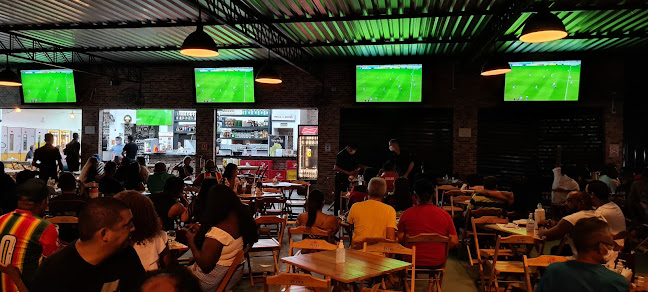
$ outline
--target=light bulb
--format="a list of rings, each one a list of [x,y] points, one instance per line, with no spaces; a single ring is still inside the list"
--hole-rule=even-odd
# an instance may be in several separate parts
[[[17,108],[16,106],[15,111],[19,113],[20,111],[21,113],[22,109],[18,107]]]

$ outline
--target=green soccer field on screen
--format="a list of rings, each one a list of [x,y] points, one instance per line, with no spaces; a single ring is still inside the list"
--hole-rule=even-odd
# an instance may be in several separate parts
[[[76,102],[75,86],[74,81],[74,75],[72,70],[25,70],[21,71],[24,103],[71,103]]]
[[[239,68],[199,68],[195,69],[195,77],[196,99],[197,103],[254,103],[254,73],[252,67],[241,67]]]
[[[579,97],[580,77],[581,66],[579,61],[553,61],[549,62],[514,62],[510,63],[512,71],[506,74],[504,101],[577,101]]]
[[[422,65],[379,65],[375,66],[356,66],[356,102],[421,102],[422,96]]]
[[[136,125],[141,126],[148,126],[173,125],[173,110],[149,109],[143,110],[136,110]]]

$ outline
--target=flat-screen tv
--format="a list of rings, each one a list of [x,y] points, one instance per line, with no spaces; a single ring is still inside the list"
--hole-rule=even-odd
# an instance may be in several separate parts
[[[402,65],[360,65],[356,66],[356,102],[421,102],[422,94],[422,64],[404,64]]]
[[[254,103],[254,76],[253,67],[230,67],[226,68],[195,68],[195,77],[196,99],[196,103]]]
[[[572,60],[570,61],[553,61],[531,62],[509,62],[512,71],[506,74],[505,79],[505,88],[504,101],[577,101],[579,97],[579,92],[581,65],[581,60]]]
[[[173,110],[161,109],[143,109],[139,110],[136,110],[136,125],[141,126],[168,126],[173,125]]]
[[[57,69],[55,70],[21,70],[21,76],[23,95],[23,103],[76,103],[76,98],[75,87],[73,70],[65,69]]]

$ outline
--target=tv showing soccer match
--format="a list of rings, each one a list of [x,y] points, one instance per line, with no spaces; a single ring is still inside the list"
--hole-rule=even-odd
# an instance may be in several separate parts
[[[173,125],[173,110],[161,109],[141,109],[136,111],[136,125],[141,126],[168,126]]]
[[[67,69],[57,69],[55,70],[21,70],[21,77],[23,92],[23,103],[76,103],[76,99],[74,77],[73,70]]]
[[[360,65],[356,66],[356,102],[421,102],[422,94],[422,64],[406,64],[404,65]]]
[[[570,61],[555,61],[533,62],[510,62],[511,72],[507,73],[505,77],[505,101],[578,101],[580,80],[581,64],[581,60],[574,60]]]
[[[231,67],[227,68],[195,68],[196,103],[254,103],[254,76],[253,67]]]

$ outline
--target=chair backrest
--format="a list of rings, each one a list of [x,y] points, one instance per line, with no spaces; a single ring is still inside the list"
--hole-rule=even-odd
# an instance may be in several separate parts
[[[479,232],[476,225],[497,224],[508,224],[508,218],[501,218],[494,216],[484,216],[477,218],[471,217],[470,219],[472,230],[473,239],[478,260],[481,261],[481,256],[479,250],[481,247],[479,243],[479,236],[486,236],[490,237],[495,238],[496,234],[494,231],[489,233]]]
[[[411,269],[411,274],[410,291],[415,291],[416,269],[416,246],[411,247],[413,248],[408,248],[398,243],[394,242],[379,242],[374,244],[368,245],[368,242],[365,241],[363,245],[363,251],[373,253],[407,255],[411,256],[411,261],[412,265]]]
[[[324,279],[320,279],[307,274],[284,273],[273,276],[265,277],[264,290],[265,292],[269,292],[269,286],[273,286],[286,285],[286,292],[290,291],[290,286],[298,286],[302,287],[313,288],[320,291],[331,291],[331,282],[330,278]]]
[[[229,281],[243,259],[245,255],[249,250],[250,246],[249,246],[244,249],[238,252],[235,257],[226,274],[221,283],[216,291],[219,292],[225,291],[226,288]]]
[[[526,246],[526,255],[530,254],[531,251],[536,241],[533,236],[513,235],[507,237],[503,237],[500,235],[498,235],[495,247],[493,259],[494,263],[493,264],[494,266],[497,259],[500,254],[500,250],[504,248],[504,245],[508,245],[514,255],[519,254],[517,246],[522,245]]]
[[[528,258],[525,254],[523,257],[523,263],[525,275],[525,279],[527,287],[527,291],[534,291],[533,286],[531,282],[530,275],[531,274],[530,267],[546,267],[554,263],[567,261],[571,258],[562,256],[542,255],[535,258]]]
[[[325,230],[315,227],[300,226],[298,227],[289,229],[289,234],[293,235],[294,234],[310,235],[317,236],[329,236],[329,231]]]
[[[0,264],[0,273],[4,273],[9,275],[9,276],[16,286],[19,292],[28,292],[28,290],[21,278],[21,274],[19,270],[19,269],[12,265],[7,265],[7,266]]]
[[[55,216],[57,217],[47,218],[46,220],[53,224],[77,224],[78,222],[78,218],[73,216]]]
[[[396,243],[396,241],[385,238],[379,237],[369,237],[359,241],[353,242],[351,248],[353,249],[360,250],[364,248],[364,244],[372,245],[375,244],[382,242],[389,243]]]
[[[277,239],[279,243],[280,244],[281,244],[283,237],[284,231],[286,224],[287,219],[284,215],[284,217],[272,216],[261,216],[256,218],[255,219],[255,223],[258,225],[275,225],[277,229]]]

